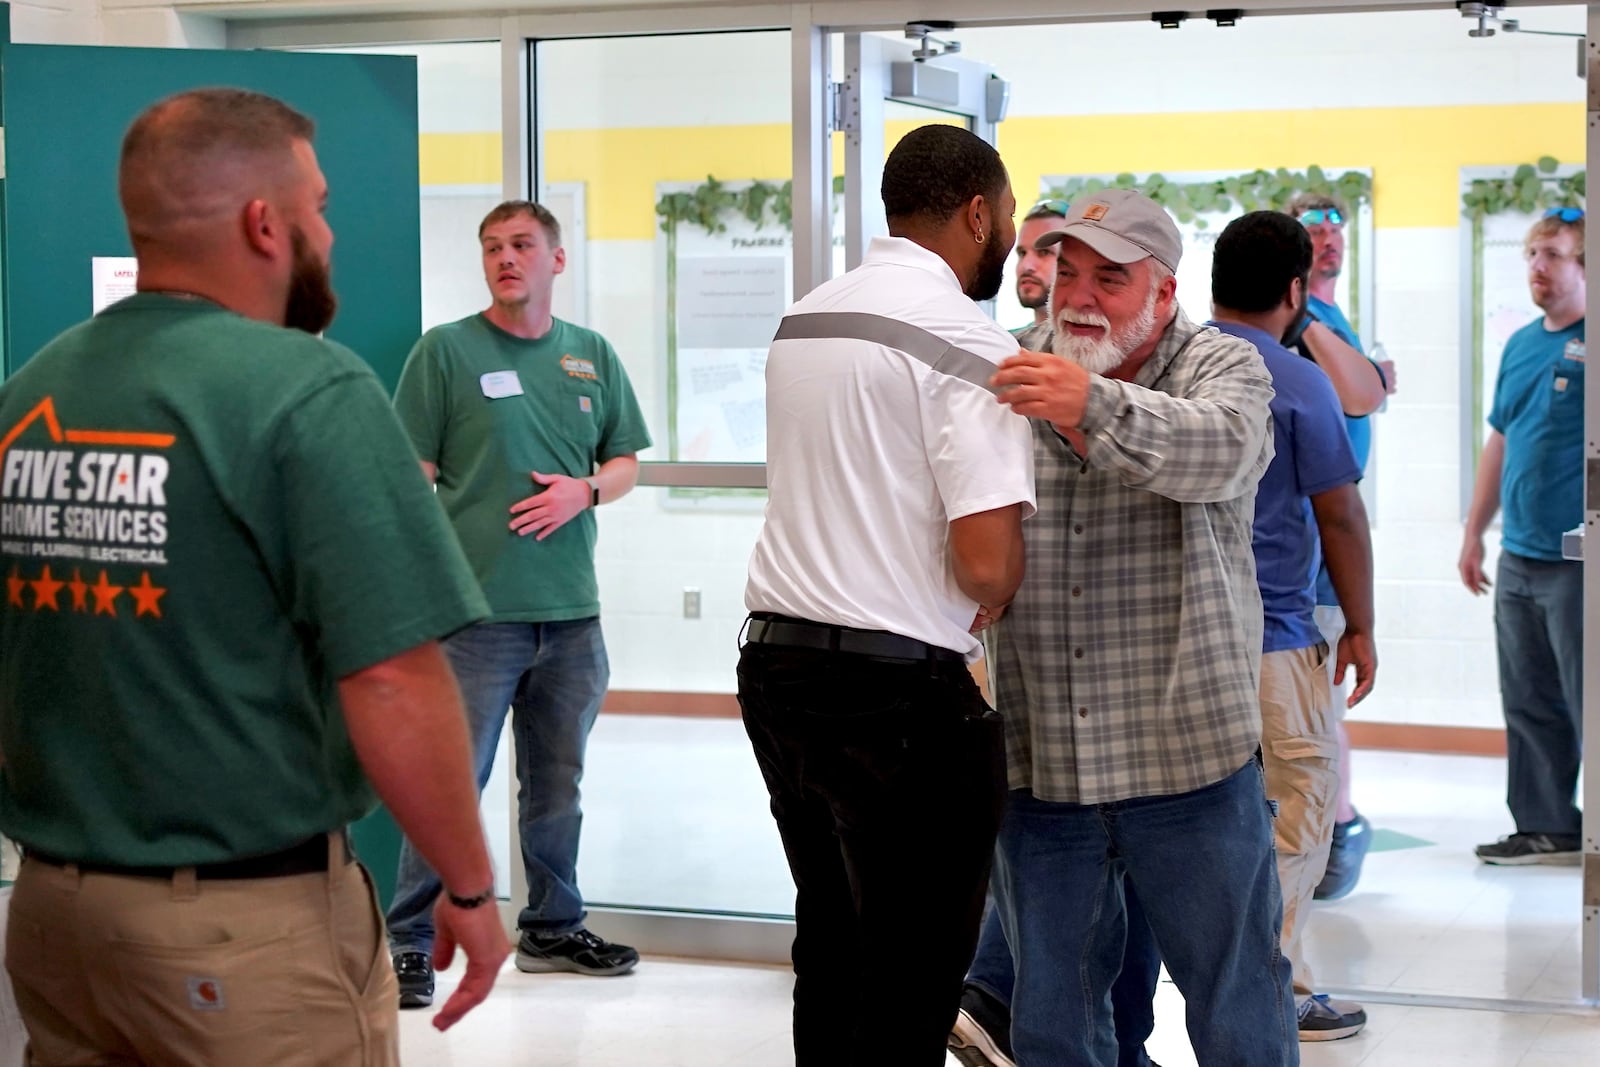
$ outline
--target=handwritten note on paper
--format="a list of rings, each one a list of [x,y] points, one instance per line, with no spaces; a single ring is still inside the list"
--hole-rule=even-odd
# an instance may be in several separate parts
[[[680,347],[710,349],[764,349],[771,341],[789,301],[786,285],[786,260],[780,256],[695,256],[679,258],[677,265],[677,334]]]

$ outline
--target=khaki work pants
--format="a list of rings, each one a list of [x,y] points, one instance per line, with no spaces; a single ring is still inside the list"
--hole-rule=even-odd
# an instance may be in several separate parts
[[[370,878],[360,864],[346,861],[342,835],[331,835],[329,871],[281,877],[241,880],[197,880],[191,867],[167,879],[84,872],[25,858],[12,896],[5,961],[29,1037],[28,1067],[398,1067],[398,991]]]
[[[1263,730],[1262,750],[1268,797],[1278,805],[1274,826],[1278,873],[1283,901],[1282,953],[1291,963],[1295,994],[1302,997],[1315,991],[1312,973],[1305,959],[1301,935],[1316,889],[1326,870],[1334,827],[1339,776],[1336,712],[1328,679],[1328,646],[1321,644],[1313,647],[1265,654],[1262,658],[1260,696]]]

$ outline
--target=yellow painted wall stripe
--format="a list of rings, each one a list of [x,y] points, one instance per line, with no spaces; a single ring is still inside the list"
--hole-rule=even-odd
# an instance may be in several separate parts
[[[470,133],[422,133],[419,138],[420,181],[422,185],[498,184],[502,181],[501,136],[498,132],[474,132]]]
[[[1371,166],[1375,177],[1375,224],[1381,227],[1453,227],[1459,219],[1459,167],[1518,164],[1549,154],[1565,162],[1582,161],[1585,151],[1585,114],[1581,103],[1260,111],[1136,115],[1029,117],[1009,120],[1001,127],[1001,148],[1023,207],[1032,201],[1041,174],[1140,172],[1242,171],[1258,167]],[[649,240],[656,233],[655,186],[658,181],[699,181],[705,178],[781,180],[791,173],[791,138],[787,124],[669,128],[623,128],[551,131],[544,140],[548,180],[586,182],[589,237],[602,240]],[[500,181],[499,135],[492,133],[421,135],[422,184],[492,184]],[[914,122],[887,123],[886,138],[891,145]],[[835,136],[835,167],[842,167],[843,138]]]

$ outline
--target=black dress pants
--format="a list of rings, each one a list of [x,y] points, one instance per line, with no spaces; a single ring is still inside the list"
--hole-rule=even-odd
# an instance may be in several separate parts
[[[897,1067],[941,1067],[965,972],[974,952],[1006,789],[1001,719],[985,703],[966,666],[957,659],[892,660],[842,652],[768,644],[747,644],[738,668],[740,704],[796,885],[794,1036],[797,1067],[893,1064]]]

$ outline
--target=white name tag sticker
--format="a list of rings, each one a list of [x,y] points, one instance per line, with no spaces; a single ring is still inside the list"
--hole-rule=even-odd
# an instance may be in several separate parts
[[[524,391],[516,371],[507,370],[487,373],[480,376],[480,384],[484,397],[495,399],[523,395]]]
[[[1572,339],[1566,345],[1563,352],[1563,357],[1568,360],[1585,363],[1586,349],[1585,341],[1578,339]]]

